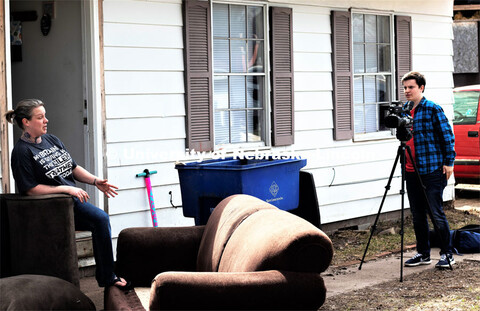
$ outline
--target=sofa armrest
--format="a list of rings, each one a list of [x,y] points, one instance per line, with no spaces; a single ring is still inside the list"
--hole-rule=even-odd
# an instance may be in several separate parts
[[[62,194],[30,196],[15,194],[1,194],[0,198],[2,243],[1,248],[1,277],[23,274],[37,274],[57,277],[72,283],[78,287],[80,287],[78,265],[78,259],[75,238],[74,209],[74,202],[71,196]]]
[[[165,271],[196,271],[197,256],[201,239],[204,231],[204,226],[190,227],[152,228],[130,228],[122,230],[118,237],[117,246],[116,274],[130,280],[134,286],[150,286],[151,282],[156,275]]]
[[[142,303],[134,290],[124,291],[120,289],[115,286],[111,286],[104,289],[104,310],[109,311],[145,311],[145,309],[142,304]]]
[[[297,310],[316,310],[325,302],[326,290],[322,277],[316,273],[305,273],[270,270],[264,271],[236,273],[202,272],[168,272],[157,275],[152,284],[150,300],[150,310],[259,310],[263,309],[278,310],[292,309]]]

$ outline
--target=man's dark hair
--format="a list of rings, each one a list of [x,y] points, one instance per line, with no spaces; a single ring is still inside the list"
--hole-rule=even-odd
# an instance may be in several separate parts
[[[402,77],[401,81],[402,83],[407,80],[415,80],[418,86],[420,87],[423,85],[425,88],[426,82],[425,77],[421,73],[412,71],[407,73]]]

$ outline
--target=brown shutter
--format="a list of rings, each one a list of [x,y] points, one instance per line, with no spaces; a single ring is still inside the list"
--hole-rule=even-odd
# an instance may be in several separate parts
[[[353,139],[354,116],[353,115],[353,83],[351,45],[351,17],[350,12],[340,11],[332,11],[332,18],[331,22],[332,32],[332,44],[333,52],[332,56],[333,70],[333,78],[334,130],[334,139],[337,140]]]
[[[294,80],[293,57],[293,18],[292,9],[288,8],[272,7],[270,12],[271,32],[272,93],[272,144],[275,146],[282,146],[294,144]]]
[[[185,51],[184,55],[185,59],[185,88],[187,142],[187,146],[190,150],[194,149],[198,151],[210,151],[214,149],[213,128],[213,108],[212,99],[213,95],[212,80],[211,34],[210,15],[210,5],[208,1],[186,0],[184,3],[184,33]]]
[[[404,75],[412,70],[412,35],[411,16],[395,16],[395,24],[396,46],[396,64],[397,86],[397,98],[403,102],[405,102],[406,98],[404,94],[401,79]]]

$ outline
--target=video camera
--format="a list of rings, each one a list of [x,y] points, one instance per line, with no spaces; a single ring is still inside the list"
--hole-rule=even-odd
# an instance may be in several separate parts
[[[391,104],[388,108],[387,114],[384,120],[385,126],[389,128],[393,128],[397,129],[397,138],[402,141],[407,141],[411,139],[413,135],[412,133],[413,119],[410,112],[412,108],[411,105],[404,107],[400,101],[396,101]]]

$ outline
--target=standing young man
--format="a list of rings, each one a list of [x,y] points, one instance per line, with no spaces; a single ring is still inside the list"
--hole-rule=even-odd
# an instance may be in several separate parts
[[[425,77],[417,72],[409,72],[403,76],[402,81],[404,92],[408,101],[406,105],[413,105],[411,112],[413,119],[413,138],[406,143],[411,147],[413,157],[425,188],[426,195],[439,231],[438,234],[443,242],[441,248],[441,258],[435,267],[444,268],[455,263],[452,253],[452,246],[450,242],[450,234],[449,225],[443,210],[443,191],[452,173],[455,156],[454,145],[454,135],[451,127],[441,107],[433,102],[426,99],[423,95],[426,83]],[[417,254],[405,262],[406,267],[431,264],[430,253],[428,214],[428,206],[424,196],[422,188],[415,173],[412,160],[407,154],[406,169],[406,183],[410,207],[413,217],[413,222],[416,239]]]

